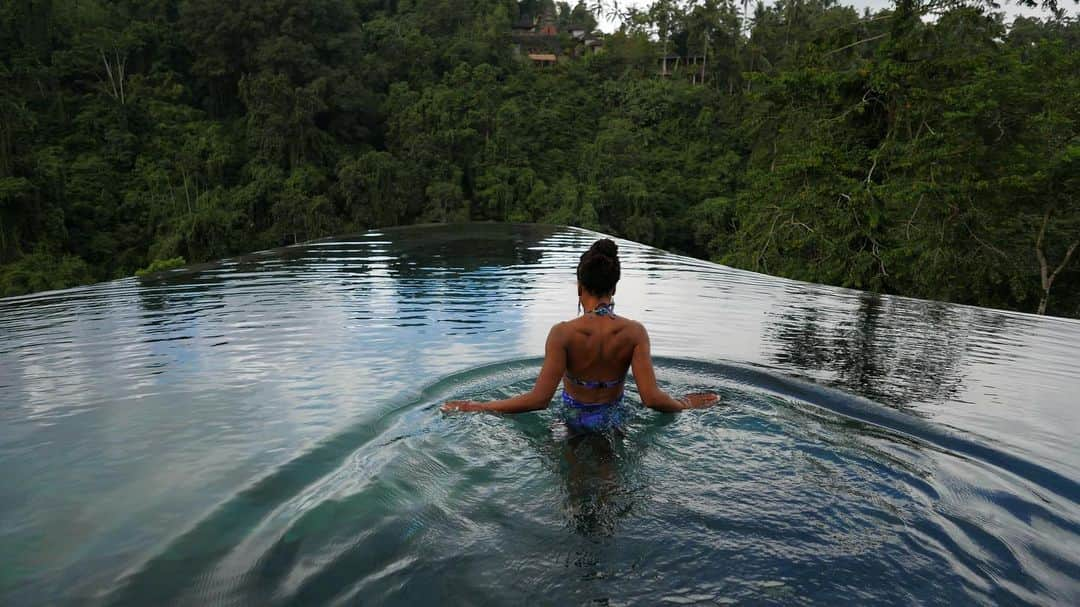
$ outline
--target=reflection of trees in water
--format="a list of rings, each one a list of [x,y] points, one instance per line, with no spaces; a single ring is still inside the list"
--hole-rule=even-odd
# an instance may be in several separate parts
[[[812,288],[797,287],[791,293],[796,299],[773,316],[774,322],[765,329],[764,342],[775,349],[771,354],[772,360],[784,366],[813,375],[828,372],[833,376],[824,378],[853,392],[889,405],[903,407],[916,402],[940,402],[955,396],[962,386],[961,367],[973,326],[1001,328],[1004,316],[985,317],[981,310],[940,303],[884,297],[871,293],[861,293],[853,309],[831,292],[823,293]]]
[[[204,264],[186,272],[161,274],[141,281],[138,293],[142,309],[152,312],[180,312],[180,317],[165,316],[153,322],[174,322],[183,319],[183,309],[196,300],[201,307],[235,292],[253,292],[267,287],[260,300],[273,299],[286,308],[288,300],[314,300],[331,295],[346,297],[355,301],[355,320],[366,321],[376,317],[366,304],[377,294],[380,301],[390,300],[398,310],[419,303],[422,317],[448,305],[488,312],[505,297],[522,298],[536,282],[525,272],[514,272],[515,266],[539,264],[546,253],[535,246],[559,229],[547,226],[488,224],[413,227],[317,241],[311,244],[231,258],[228,265],[221,263]],[[487,315],[452,314],[451,322],[475,325],[484,325]],[[277,287],[249,282],[251,273],[274,279]]]
[[[402,312],[402,321],[417,323],[437,322],[446,324],[446,336],[474,335],[519,328],[521,316],[496,313],[503,305],[519,306],[530,299],[529,293],[537,287],[537,276],[524,268],[540,264],[546,254],[536,246],[558,228],[544,226],[489,224],[463,225],[388,230],[379,240],[383,242],[379,251],[395,292],[395,300]]]
[[[545,260],[546,249],[536,245],[560,229],[540,226],[480,225],[398,229],[343,237],[234,258],[181,273],[161,275],[137,282],[137,342],[153,342],[143,348],[154,358],[155,374],[176,373],[178,366],[213,384],[258,385],[264,397],[277,403],[304,402],[316,386],[322,394],[378,393],[420,383],[466,366],[518,354],[523,336],[530,336],[530,316],[503,308],[523,308],[539,298],[534,291],[547,283],[534,269]],[[171,375],[155,380],[167,385]]]
[[[473,273],[486,268],[504,270],[516,266],[537,264],[545,254],[535,246],[560,228],[549,226],[493,224],[466,224],[430,226],[388,230],[380,240],[386,241],[385,254],[393,259],[388,262],[393,275],[404,279],[432,277],[433,271],[439,271],[436,277],[443,278],[459,273]]]

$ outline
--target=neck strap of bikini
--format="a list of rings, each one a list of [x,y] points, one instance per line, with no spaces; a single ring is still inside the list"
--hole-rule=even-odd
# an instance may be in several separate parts
[[[586,311],[585,314],[589,314],[601,317],[606,316],[615,316],[614,310],[615,302],[601,302],[592,310]]]

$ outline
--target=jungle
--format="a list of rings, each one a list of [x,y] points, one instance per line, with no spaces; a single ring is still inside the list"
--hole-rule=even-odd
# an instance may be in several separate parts
[[[732,266],[811,282],[1021,311],[1080,317],[1080,31],[1074,3],[1044,3],[1043,17],[1009,19],[994,2],[897,0],[884,11],[859,10],[831,0],[782,0],[766,5],[720,0],[658,1],[647,7],[553,3],[545,0],[3,0],[0,17],[0,297],[124,277],[327,236],[401,224],[472,221],[546,222],[586,227]],[[610,35],[597,30],[597,17],[618,10],[623,24]],[[546,51],[537,55],[527,48],[542,25]]]

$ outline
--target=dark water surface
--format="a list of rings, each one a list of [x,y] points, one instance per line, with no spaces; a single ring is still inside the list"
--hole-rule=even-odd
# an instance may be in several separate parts
[[[619,313],[646,322],[664,387],[674,392],[713,390],[723,395],[723,406],[673,416],[637,409],[624,436],[569,438],[552,410],[513,417],[439,414],[437,404],[448,398],[497,398],[530,388],[549,326],[576,314],[574,265],[596,234],[568,228],[474,225],[392,230],[257,254],[142,281],[131,279],[0,302],[0,604],[210,605],[427,604],[768,604],[1080,604],[1080,323],[807,285],[739,271],[622,242],[624,276],[616,296]]]

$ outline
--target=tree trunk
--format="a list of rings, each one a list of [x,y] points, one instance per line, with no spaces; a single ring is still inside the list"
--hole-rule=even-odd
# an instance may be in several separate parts
[[[1044,251],[1044,240],[1046,228],[1049,222],[1051,212],[1049,208],[1045,213],[1041,228],[1036,241],[1035,251],[1040,267],[1040,275],[1043,292],[1037,310],[1037,314],[1044,315],[1046,310],[1051,288],[1056,277],[1067,265],[1075,251],[1080,245],[1080,241],[1074,242],[1069,246],[1062,262],[1051,272]]]

